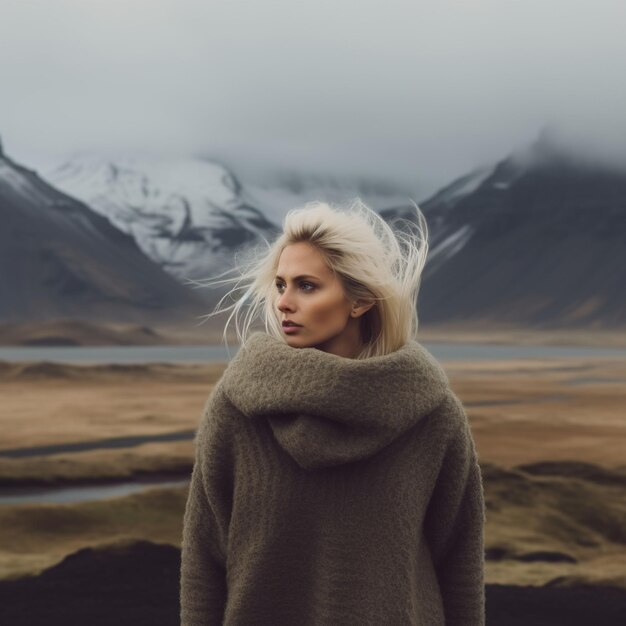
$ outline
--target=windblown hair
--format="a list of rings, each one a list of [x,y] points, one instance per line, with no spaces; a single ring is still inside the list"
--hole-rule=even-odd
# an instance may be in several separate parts
[[[201,317],[208,318],[224,311],[232,310],[224,329],[224,340],[228,325],[234,315],[238,340],[243,345],[250,332],[250,327],[255,318],[262,317],[266,333],[285,341],[277,305],[279,295],[274,283],[280,256],[286,246],[299,242],[308,242],[317,248],[336,277],[341,281],[347,298],[353,301],[377,302],[360,317],[363,350],[355,358],[364,358],[388,354],[400,348],[409,340],[417,337],[418,323],[417,298],[428,251],[428,229],[424,215],[415,203],[417,222],[400,217],[392,221],[392,226],[401,223],[404,228],[392,228],[380,215],[371,209],[358,197],[342,206],[315,201],[289,211],[283,219],[283,232],[271,243],[265,240],[266,249],[259,245],[235,255],[237,277],[221,279],[227,272],[206,281],[191,281],[202,287],[235,282],[235,286],[221,298],[213,312]],[[237,290],[246,290],[233,304],[220,310],[223,300]],[[238,316],[247,304],[241,331]]]

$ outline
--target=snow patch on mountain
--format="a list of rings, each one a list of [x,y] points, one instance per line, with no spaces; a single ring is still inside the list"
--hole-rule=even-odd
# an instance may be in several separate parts
[[[223,270],[231,260],[233,250],[246,243],[253,243],[273,230],[273,226],[260,211],[246,204],[240,196],[240,183],[227,169],[216,163],[192,158],[171,159],[124,156],[112,158],[82,153],[45,172],[46,178],[56,187],[68,194],[81,200],[106,217],[118,228],[134,238],[141,249],[167,271],[180,279],[205,278]]]
[[[494,165],[488,165],[474,170],[468,174],[459,178],[436,194],[433,198],[441,208],[452,208],[461,199],[475,192],[494,172]]]
[[[469,241],[474,231],[473,227],[468,223],[453,232],[445,236],[432,247],[430,248],[428,258],[428,270],[427,274],[432,274],[444,263],[450,259],[460,251]]]

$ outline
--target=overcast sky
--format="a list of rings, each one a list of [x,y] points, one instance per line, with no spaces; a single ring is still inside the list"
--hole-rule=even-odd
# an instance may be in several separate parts
[[[599,152],[622,158],[626,153],[626,83],[624,79],[626,4],[623,0],[432,0],[428,3],[415,0],[122,0],[22,0],[3,4],[0,19],[0,132],[7,154],[32,168],[80,150],[143,150],[158,154],[202,151],[236,164],[254,174],[279,165],[340,174],[355,173],[415,181],[445,182],[478,165],[495,160],[532,141],[546,124]]]

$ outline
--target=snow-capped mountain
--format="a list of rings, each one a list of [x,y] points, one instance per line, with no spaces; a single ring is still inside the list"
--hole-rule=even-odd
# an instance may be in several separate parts
[[[372,181],[281,171],[260,180],[242,180],[226,167],[209,159],[193,157],[174,159],[120,156],[106,158],[96,154],[76,154],[63,163],[45,171],[45,176],[54,186],[79,199],[107,218],[121,230],[133,236],[143,251],[178,280],[211,278],[232,266],[234,252],[248,246],[271,240],[279,233],[282,220],[287,211],[313,200],[343,202],[359,196],[374,208],[407,201],[409,194],[391,185]]]
[[[39,177],[37,173],[18,164],[3,153],[0,147],[0,320],[25,322],[59,318],[85,319],[93,322],[106,321],[150,322],[183,319],[194,322],[196,316],[206,312],[206,302],[165,272],[141,251],[133,238],[114,227],[109,221],[78,200],[59,191]]]
[[[421,320],[427,323],[444,321],[463,323],[474,320],[510,323],[523,326],[568,327],[625,327],[626,320],[626,167],[607,165],[569,150],[553,136],[545,132],[531,145],[517,150],[495,165],[481,168],[453,182],[420,205],[433,231],[420,300]]]
[[[208,278],[222,272],[231,264],[234,250],[272,238],[278,228],[259,210],[244,201],[238,180],[225,168],[215,163],[192,158],[170,159],[127,157],[106,158],[91,154],[80,154],[45,172],[46,179],[67,194],[80,199],[109,220],[118,228],[133,237],[144,253],[181,281]]]

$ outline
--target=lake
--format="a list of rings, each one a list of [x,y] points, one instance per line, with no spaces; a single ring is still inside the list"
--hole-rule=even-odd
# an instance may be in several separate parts
[[[77,364],[142,363],[150,362],[187,363],[227,362],[237,353],[238,345],[230,346],[230,355],[224,346],[207,345],[209,346],[153,346],[49,347],[43,346],[21,347],[0,347],[0,360],[11,361],[46,361]],[[612,348],[572,346],[518,345],[468,343],[424,342],[423,344],[438,360],[481,360],[523,358],[608,357],[626,358],[626,348]]]
[[[43,487],[0,487],[0,505],[10,505],[34,503],[40,504],[45,503],[71,503],[98,500],[114,497],[119,497],[157,487],[177,486],[188,485],[189,478],[176,478],[169,480],[162,477],[154,477],[150,479],[90,485],[57,486]]]

